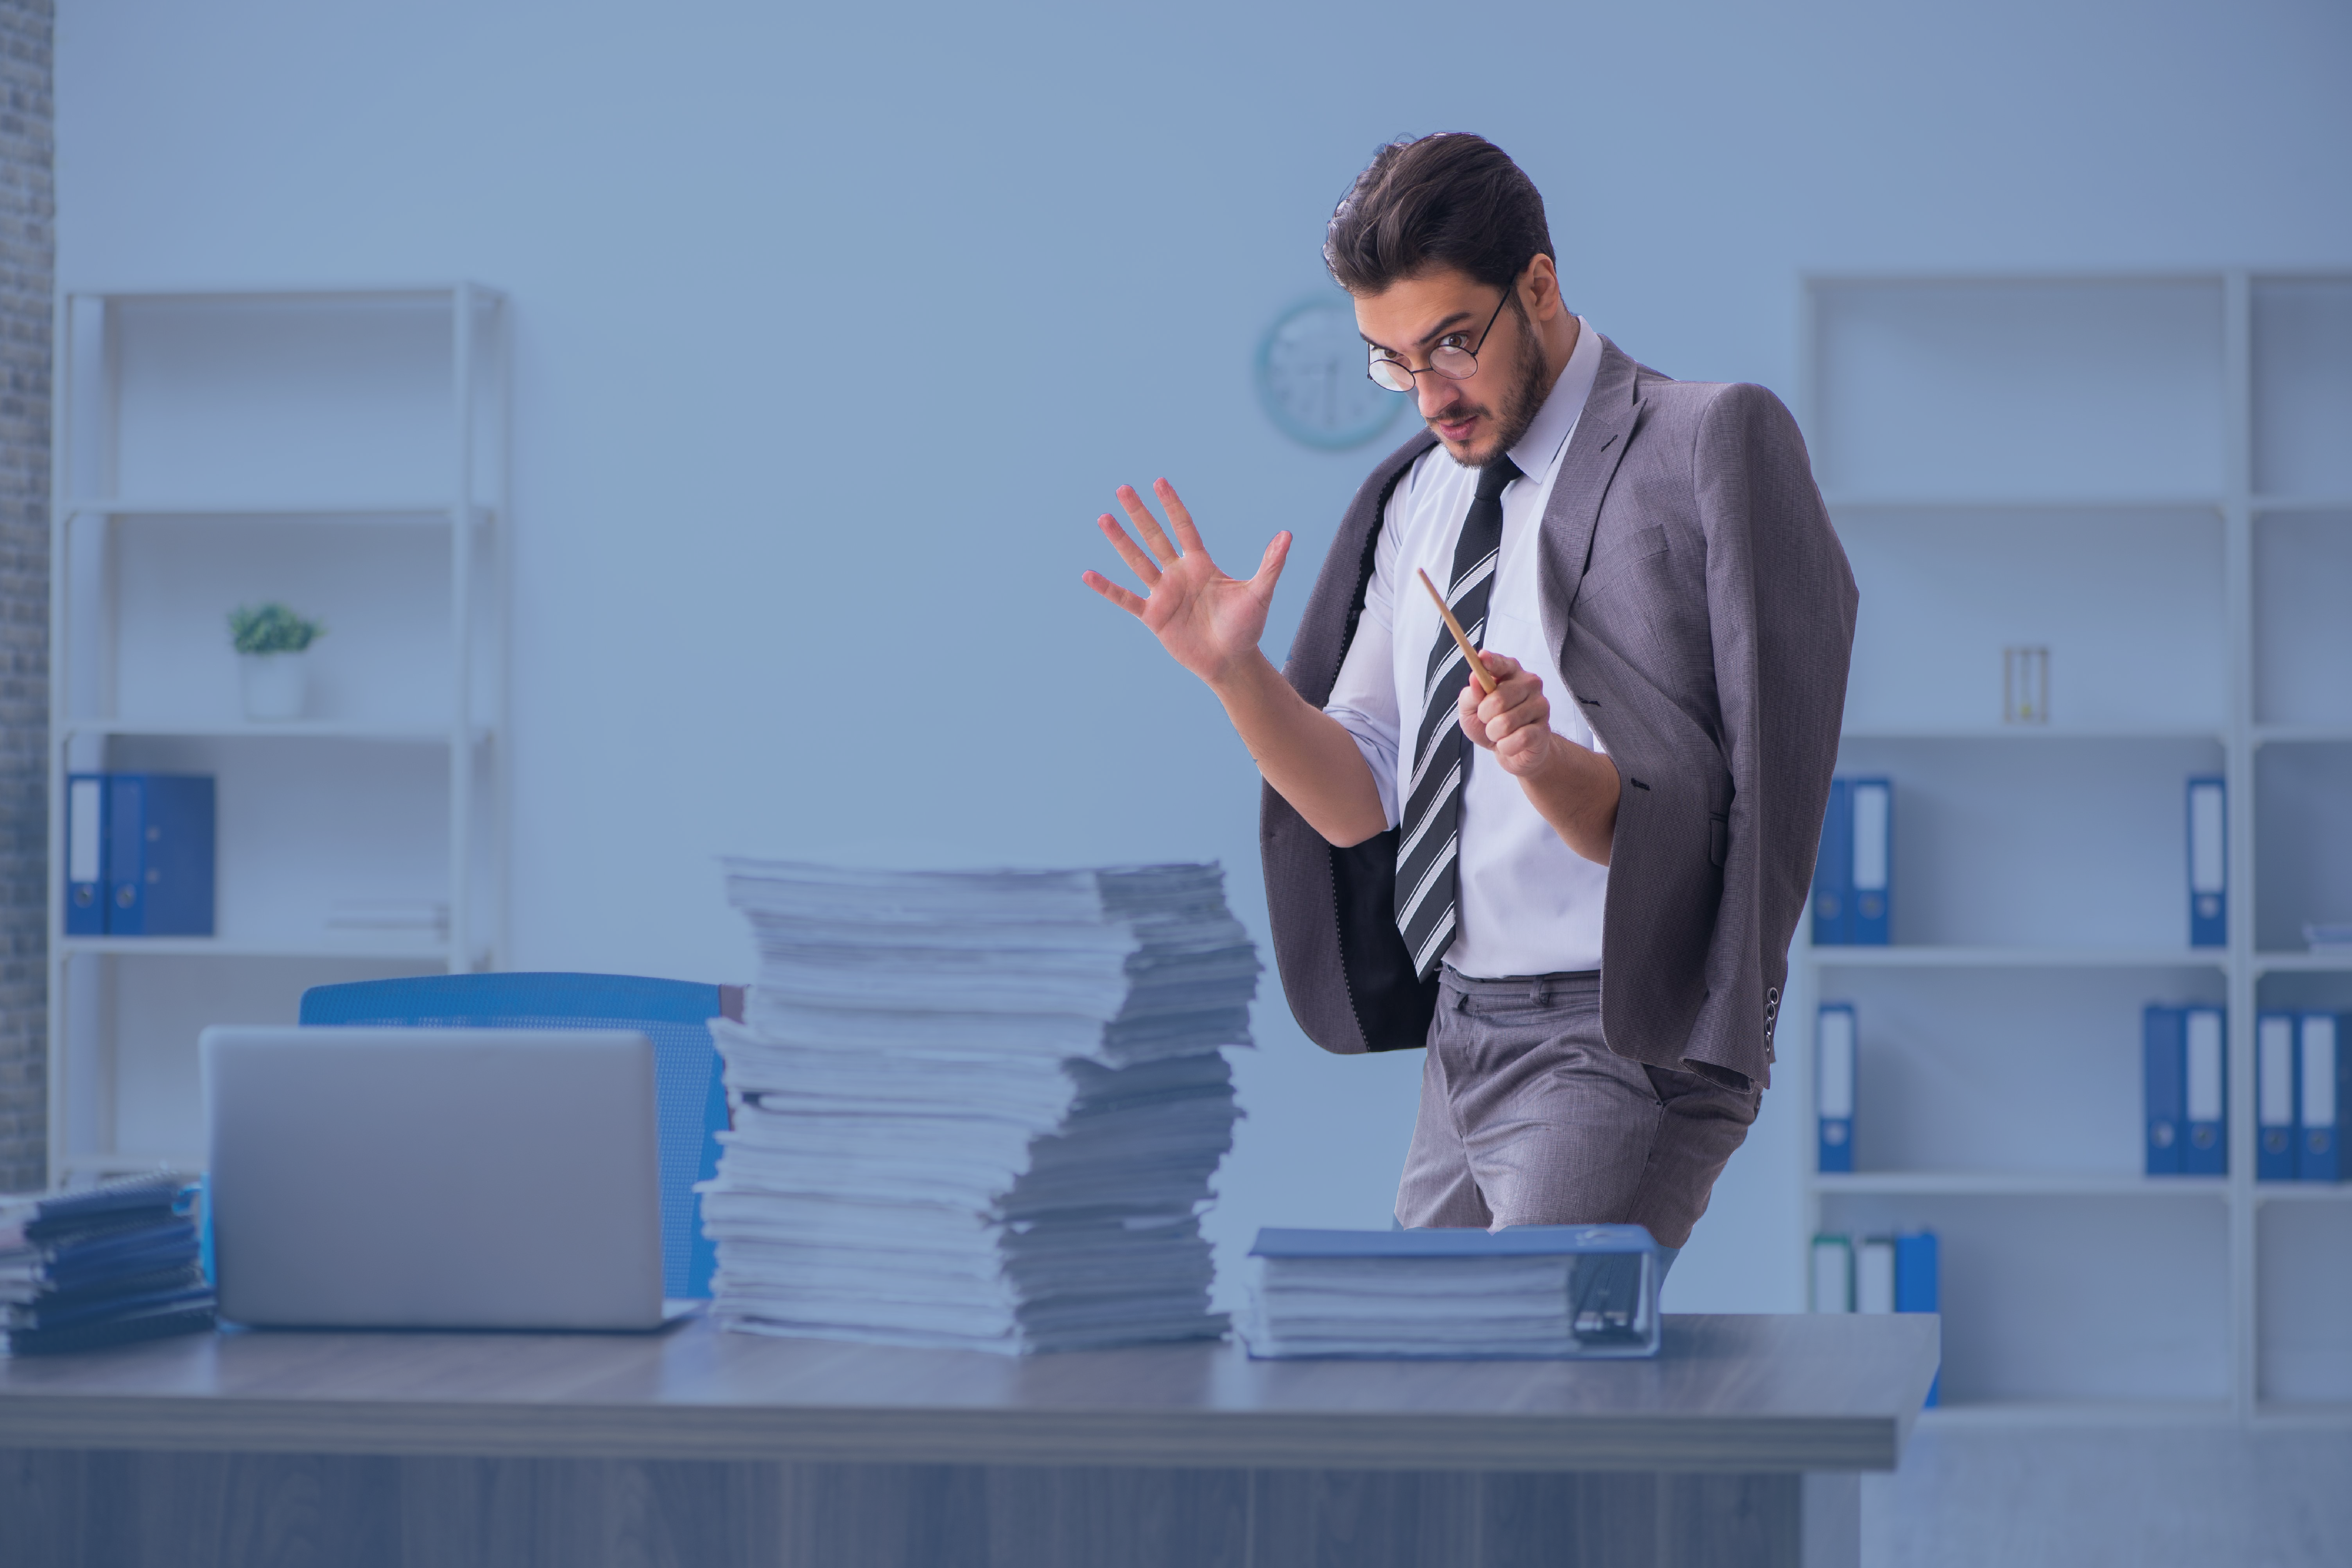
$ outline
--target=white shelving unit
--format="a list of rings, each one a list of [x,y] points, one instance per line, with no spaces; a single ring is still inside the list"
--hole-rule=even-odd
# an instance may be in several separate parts
[[[1812,278],[1805,283],[1806,426],[1817,473],[1858,577],[1863,599],[1839,770],[1895,779],[1894,943],[1798,949],[1792,1089],[1810,1106],[1815,1005],[1851,1001],[1859,1019],[1854,1174],[1806,1174],[1811,1231],[1938,1230],[1946,1331],[1942,1423],[2306,1423],[2352,1419],[2352,1187],[2254,1183],[2252,1028],[2258,1008],[2352,1007],[2352,959],[2304,951],[2304,921],[2352,918],[2352,277],[2230,273],[2120,277]],[[2144,1177],[2139,1014],[2148,1001],[2228,1005],[2231,1172],[2225,1179]],[[2185,778],[2220,773],[2229,783],[2229,943],[2187,947]],[[2048,723],[2002,724],[2001,649],[2050,648]]]
[[[302,989],[335,981],[499,966],[503,942],[507,363],[505,300],[494,290],[459,284],[341,290],[73,292],[58,300],[53,438],[49,1119],[52,1181],[78,1181],[124,1170],[202,1164],[195,1035],[209,1024],[293,1022]],[[197,772],[216,777],[215,924],[212,937],[67,937],[62,927],[65,775],[89,770]],[[234,606],[276,599],[328,626],[310,655],[311,700],[303,720],[263,724],[244,720],[226,616]],[[405,900],[446,907],[442,929],[351,931],[329,923],[338,900]]]

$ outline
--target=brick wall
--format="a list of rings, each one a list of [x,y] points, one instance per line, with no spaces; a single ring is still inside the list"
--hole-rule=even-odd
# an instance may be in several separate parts
[[[53,274],[52,0],[0,0],[0,1191],[39,1186],[46,1178],[46,1028],[47,815],[49,403]]]

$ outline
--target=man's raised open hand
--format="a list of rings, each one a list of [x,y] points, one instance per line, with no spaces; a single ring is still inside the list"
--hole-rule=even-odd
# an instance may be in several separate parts
[[[1143,543],[1139,545],[1109,512],[1100,516],[1097,526],[1145,587],[1144,595],[1122,588],[1092,570],[1082,574],[1087,585],[1142,621],[1180,664],[1214,687],[1256,649],[1265,626],[1269,603],[1291,543],[1291,533],[1283,531],[1268,544],[1255,576],[1244,581],[1226,575],[1212,560],[1188,512],[1171,486],[1163,479],[1153,485],[1174,534],[1173,542],[1135,489],[1122,485],[1116,496]]]

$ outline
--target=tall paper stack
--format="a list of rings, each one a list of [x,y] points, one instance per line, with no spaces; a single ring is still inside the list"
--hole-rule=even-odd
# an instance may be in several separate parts
[[[1224,906],[1221,868],[1202,865],[1047,872],[908,873],[731,859],[729,898],[751,921],[761,963],[742,1025],[714,1021],[735,1117],[702,1213],[719,1254],[712,1311],[727,1326],[762,1332],[1019,1352],[1215,1336],[1226,1326],[1208,1306],[1213,1260],[1197,1222],[1238,1116],[1223,1047],[1248,1045],[1247,1011],[1260,968],[1252,941]]]

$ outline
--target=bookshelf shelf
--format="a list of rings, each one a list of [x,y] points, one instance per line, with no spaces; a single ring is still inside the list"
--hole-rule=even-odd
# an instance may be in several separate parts
[[[1919,1414],[1921,1427],[1955,1429],[2143,1426],[2157,1427],[2229,1426],[2238,1421],[2238,1414],[2230,1401],[2095,1400],[2092,1401],[1991,1400],[1946,1403]]]
[[[148,720],[83,720],[64,721],[54,731],[58,739],[133,737],[234,741],[299,739],[346,740],[404,745],[446,745],[452,742],[456,730],[446,726],[383,724],[330,720],[218,724]],[[477,746],[488,743],[493,735],[490,727],[478,724],[471,729],[470,742]]]
[[[2229,1185],[2224,1178],[2152,1178],[2134,1173],[1990,1172],[1865,1172],[1850,1174],[1817,1174],[1811,1180],[1814,1193],[1825,1197],[1904,1195],[2034,1197],[2038,1196],[2171,1200],[2227,1198]]]
[[[211,938],[77,937],[61,939],[61,948],[69,954],[166,957],[199,957],[278,960],[384,960],[447,965],[454,950],[445,941],[355,938],[348,941],[279,942]]]
[[[2227,950],[2193,948],[2164,949],[1997,947],[1917,944],[1883,946],[1826,946],[1808,948],[1809,961],[1817,970],[1860,969],[2137,969],[2223,968],[2228,961]]]
[[[2273,1182],[2254,1184],[2253,1201],[2259,1205],[2276,1203],[2331,1203],[2352,1202],[2352,1184],[2314,1182]]]
[[[2296,951],[2304,921],[2352,919],[2352,828],[2339,810],[2352,773],[2352,626],[2340,608],[2352,565],[2352,455],[2340,412],[2352,403],[2352,277],[2236,272],[2116,277],[1817,277],[1804,285],[1802,419],[1821,484],[1863,590],[1840,772],[1893,779],[1893,947],[1795,946],[1780,1060],[1810,1106],[1813,1010],[1825,1000],[1852,1004],[1858,1024],[1852,1175],[1814,1173],[1809,1138],[1800,1185],[1807,1234],[1935,1228],[1944,1237],[1945,1406],[1922,1417],[1939,1426],[2352,1423],[2352,1322],[2339,1310],[2352,1271],[2352,1185],[2254,1182],[2254,1015],[2265,1007],[2352,1011],[2352,954]],[[2143,1178],[2139,1008],[2160,1001],[2226,1007],[2228,1175]],[[2184,781],[2217,773],[2227,785],[2228,945],[2188,947]],[[2050,725],[2003,723],[2004,649],[2045,649]],[[2000,1284],[2034,1279],[2032,1310]]]
[[[211,1023],[293,1023],[302,991],[314,984],[499,966],[503,950],[505,649],[506,313],[498,292],[463,283],[393,289],[64,293],[58,303],[53,392],[50,858],[63,867],[68,773],[115,771],[200,773],[215,779],[214,935],[199,937],[65,936],[60,887],[49,889],[49,1128],[53,1181],[199,1160],[204,1139],[194,1038]],[[295,722],[246,721],[225,620],[232,607],[275,600],[324,622],[328,634],[307,656],[310,706]],[[442,923],[355,928],[370,906],[437,906]]]
[[[494,521],[497,508],[479,502],[470,506],[446,500],[202,500],[164,498],[102,499],[83,498],[62,503],[61,510],[67,518],[92,517],[204,520],[305,519],[357,521],[445,526],[457,515],[471,521]]]
[[[2248,963],[2256,974],[2283,973],[2352,973],[2352,953],[2326,952],[2254,952]]]
[[[2200,494],[2095,494],[2002,495],[1993,494],[1931,496],[1824,493],[1824,500],[1833,514],[1880,511],[2000,511],[2109,512],[2205,510],[2219,513],[2228,504],[2222,496]]]

